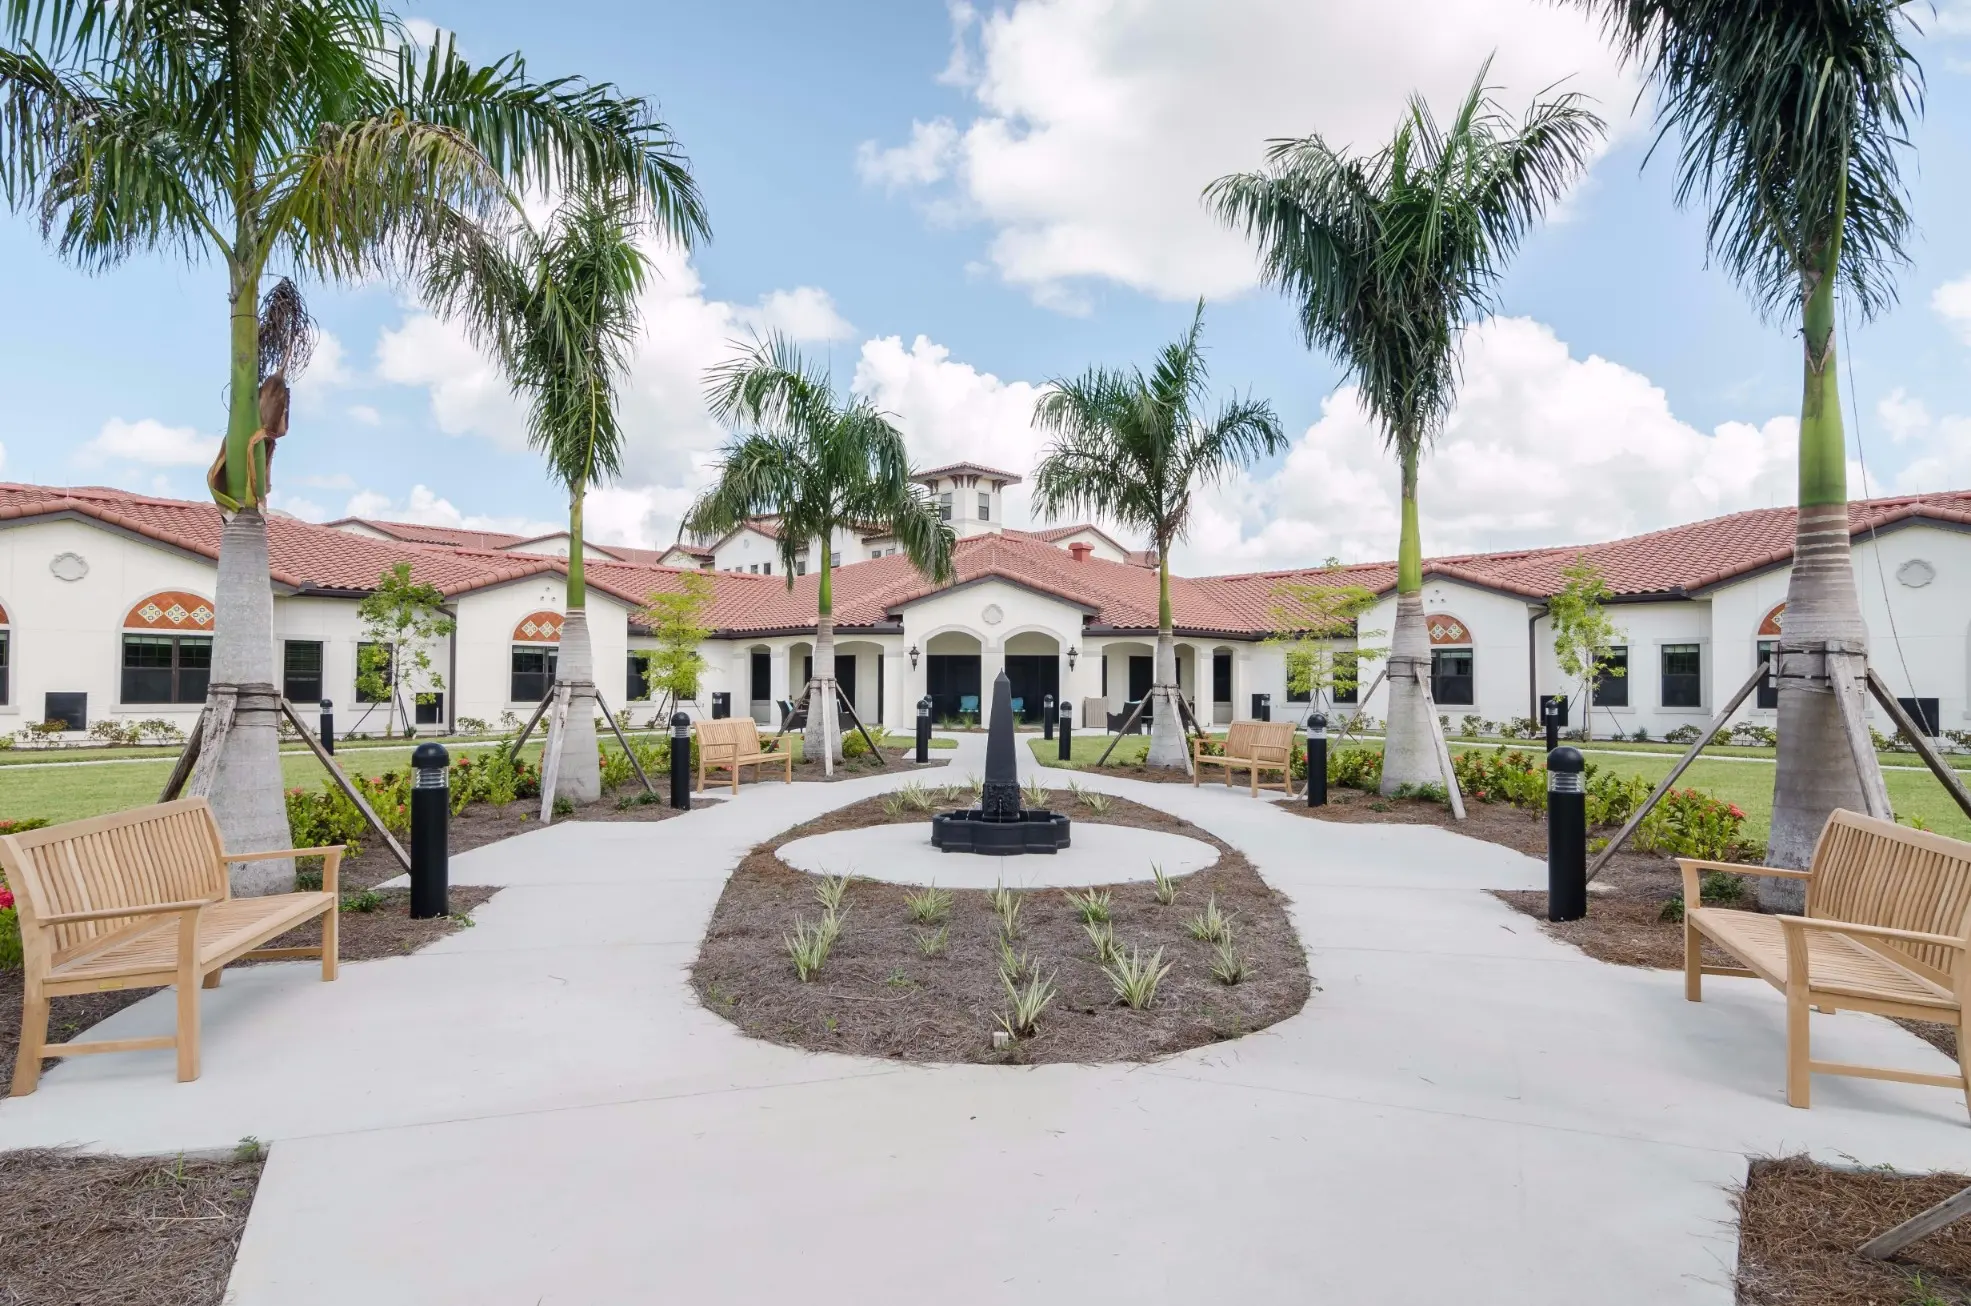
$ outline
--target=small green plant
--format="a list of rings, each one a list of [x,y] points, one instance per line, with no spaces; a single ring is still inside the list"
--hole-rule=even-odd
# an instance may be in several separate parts
[[[1132,1009],[1143,1010],[1153,1005],[1159,984],[1171,968],[1171,964],[1162,962],[1162,952],[1160,948],[1146,960],[1133,946],[1126,957],[1118,950],[1103,970],[1110,980],[1119,1000]]]
[[[825,911],[831,914],[840,912],[852,878],[847,873],[837,876],[821,876],[814,889],[815,896]]]
[[[1228,938],[1216,945],[1214,959],[1210,967],[1210,973],[1217,982],[1229,986],[1237,985],[1250,976],[1250,962]]]
[[[1231,917],[1224,914],[1218,909],[1214,894],[1209,898],[1205,910],[1192,918],[1187,925],[1187,930],[1194,939],[1211,944],[1229,943],[1232,937]]]
[[[233,1151],[234,1162],[248,1163],[263,1160],[267,1154],[265,1144],[255,1136],[249,1135],[241,1138]]]
[[[1090,791],[1080,800],[1090,813],[1097,816],[1105,814],[1109,811],[1112,804],[1111,796],[1095,791]]]
[[[341,911],[366,914],[378,911],[384,904],[384,898],[372,889],[363,889],[342,894],[340,906]]]
[[[917,781],[913,780],[906,783],[893,792],[907,810],[919,812],[927,812],[933,810],[938,804],[938,794]]]
[[[554,799],[552,811],[554,816],[559,817],[572,816],[575,809],[572,799],[562,796],[558,796]]]
[[[1407,783],[1398,786],[1394,796],[1400,798],[1411,798],[1443,804],[1448,804],[1448,792],[1443,784],[1436,782],[1424,782],[1422,783]]]
[[[953,895],[933,884],[920,892],[906,897],[906,906],[912,919],[920,925],[936,925],[948,920],[953,903]]]
[[[903,819],[909,810],[908,800],[901,793],[893,792],[881,796],[880,803],[885,815],[888,819],[895,821]]]
[[[1017,938],[1019,933],[1019,921],[1024,902],[1024,896],[1008,889],[1001,881],[992,892],[991,899],[993,910],[999,921],[1002,931],[1008,939]]]
[[[1088,791],[1078,781],[1070,780],[1067,785],[1067,791],[1070,802],[1079,805],[1083,803]]]
[[[1077,895],[1074,891],[1065,891],[1064,895],[1070,905],[1080,916],[1084,924],[1108,922],[1111,918],[1112,899],[1109,891],[1090,888]]]
[[[999,966],[1002,978],[1017,981],[1023,976],[1030,977],[1038,973],[1038,962],[1026,951],[1015,951],[1010,940],[1002,936],[998,939]]]
[[[1173,905],[1178,897],[1178,888],[1176,882],[1164,872],[1160,864],[1153,863],[1154,896],[1158,903],[1165,906]]]
[[[1036,810],[1045,809],[1050,801],[1050,794],[1046,785],[1036,776],[1021,788],[1024,804],[1027,808]]]
[[[1120,956],[1119,948],[1114,937],[1113,926],[1105,922],[1089,922],[1083,926],[1093,948],[1098,964],[1106,965]]]
[[[1703,874],[1700,881],[1700,893],[1703,900],[1724,903],[1736,903],[1742,901],[1747,893],[1747,884],[1744,876],[1724,871],[1710,871]]]
[[[840,917],[832,912],[824,912],[818,922],[810,922],[804,917],[797,917],[793,934],[782,936],[800,982],[807,983],[819,972],[840,933]]]
[[[947,950],[949,938],[949,926],[942,926],[934,932],[920,930],[914,936],[917,947],[921,955],[927,958],[942,956]]]
[[[999,1024],[1013,1039],[1029,1037],[1036,1031],[1039,1018],[1057,995],[1052,978],[1034,973],[1024,987],[1020,987],[1002,971],[1001,978],[1009,1000],[1009,1011],[997,1018]]]
[[[980,776],[975,774],[967,777],[965,784],[972,805],[977,806],[982,802],[984,791],[984,779]]]
[[[884,981],[887,986],[894,988],[903,988],[912,987],[914,983],[901,966],[894,968]]]

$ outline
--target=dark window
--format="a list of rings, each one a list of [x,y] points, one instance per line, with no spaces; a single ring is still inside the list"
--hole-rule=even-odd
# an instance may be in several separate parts
[[[1593,705],[1607,707],[1626,707],[1630,706],[1628,669],[1629,659],[1627,647],[1616,647],[1609,650],[1596,676],[1593,692]]]
[[[440,692],[418,693],[414,711],[415,723],[421,725],[441,725],[445,722],[444,709],[444,695]]]
[[[1700,646],[1695,644],[1679,644],[1662,646],[1662,689],[1661,706],[1668,708],[1694,708],[1702,706]]]
[[[627,656],[625,697],[627,701],[642,701],[650,698],[650,687],[648,679],[646,655],[632,651]]]
[[[1757,644],[1757,655],[1768,662],[1768,674],[1760,683],[1756,691],[1756,706],[1761,709],[1776,709],[1778,705],[1777,680],[1778,640],[1760,640]]]
[[[990,508],[990,494],[986,492],[979,492],[978,497],[978,518],[982,521],[991,521]]]
[[[357,703],[373,703],[387,701],[390,697],[389,688],[394,685],[394,651],[389,644],[370,642],[360,642],[357,646],[357,685],[354,698]],[[364,671],[379,655],[383,659],[378,669],[385,691],[379,694],[370,692],[363,687]]]
[[[558,651],[556,647],[516,645],[512,647],[510,701],[518,703],[537,703],[544,699],[554,681]]]
[[[201,703],[205,700],[210,671],[212,639],[208,636],[125,635],[123,642],[122,701],[127,704]]]
[[[1229,703],[1232,698],[1232,678],[1233,662],[1232,655],[1228,653],[1214,653],[1212,668],[1212,702],[1217,703]]]
[[[1432,649],[1433,697],[1437,706],[1471,706],[1474,702],[1473,652],[1469,649]]]
[[[1927,738],[1934,739],[1941,736],[1940,719],[1940,699],[1933,697],[1898,697],[1898,703]]]
[[[1337,683],[1332,692],[1332,701],[1336,704],[1354,704],[1358,702],[1360,687],[1358,680],[1359,666],[1356,653],[1352,650],[1337,650],[1333,656]]]
[[[63,721],[68,730],[83,731],[87,726],[87,694],[78,692],[51,692],[44,695],[44,721],[57,720]]]
[[[1304,684],[1299,687],[1294,686],[1295,673],[1305,676],[1310,674],[1314,655],[1303,651],[1290,651],[1287,655],[1288,684],[1286,700],[1291,703],[1305,703],[1311,701],[1311,686]]]
[[[1153,686],[1154,661],[1152,656],[1142,655],[1131,655],[1129,659],[1129,689],[1128,698],[1130,702],[1137,702],[1147,698]]]
[[[953,494],[949,491],[939,493],[938,504],[939,520],[948,522],[952,519],[953,503]]]
[[[750,662],[751,700],[757,702],[765,702],[771,700],[771,653],[762,651],[756,651],[751,654]]]
[[[1109,662],[1108,656],[1104,654],[1101,659],[1100,693],[1106,699],[1109,692],[1108,680]]]
[[[291,703],[302,704],[318,703],[323,698],[323,643],[316,641],[291,641],[285,641],[283,653],[283,694]]]
[[[0,629],[0,706],[10,702],[9,691],[10,643],[10,632]]]

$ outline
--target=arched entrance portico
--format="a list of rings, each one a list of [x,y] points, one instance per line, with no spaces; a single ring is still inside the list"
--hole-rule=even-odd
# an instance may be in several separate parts
[[[1010,685],[1016,719],[1024,723],[1041,723],[1044,713],[1044,701],[1049,695],[1060,700],[1061,648],[1058,639],[1043,632],[1027,631],[1010,636],[1004,643],[1004,664]]]
[[[982,643],[975,636],[959,631],[945,631],[931,637],[926,644],[926,692],[932,700],[932,717],[939,721],[954,720],[962,716],[982,720],[983,700],[981,683]]]

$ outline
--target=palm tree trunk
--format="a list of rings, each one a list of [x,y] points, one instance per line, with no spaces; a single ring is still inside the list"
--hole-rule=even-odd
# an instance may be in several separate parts
[[[1865,811],[1864,786],[1880,786],[1883,779],[1871,760],[1866,776],[1855,765],[1820,651],[1790,651],[1836,643],[1858,650],[1868,643],[1853,574],[1845,472],[1845,447],[1835,366],[1834,297],[1839,250],[1837,238],[1818,273],[1803,280],[1804,389],[1799,438],[1799,506],[1794,554],[1778,658],[1778,748],[1768,862],[1781,867],[1806,868],[1828,815],[1836,808]],[[1766,880],[1759,882],[1760,902],[1770,910],[1798,912],[1804,906],[1804,889],[1798,882]]]
[[[279,754],[279,696],[275,685],[272,599],[266,522],[256,503],[247,503],[246,454],[258,422],[258,281],[253,273],[236,267],[231,275],[230,382],[226,495],[242,506],[222,526],[215,592],[216,619],[208,705],[216,704],[223,685],[239,692],[232,723],[213,760],[210,799],[227,850],[248,852],[291,847]],[[292,891],[295,882],[292,860],[234,864],[229,871],[233,893],[243,896]],[[257,482],[264,495],[264,471]]]
[[[1146,766],[1165,769],[1187,769],[1189,765],[1183,728],[1178,708],[1178,679],[1175,657],[1173,612],[1170,597],[1169,542],[1161,539],[1158,543],[1159,600],[1159,624],[1155,654],[1155,683],[1152,690],[1154,705]]]
[[[1397,603],[1389,662],[1389,706],[1380,792],[1391,795],[1401,786],[1441,782],[1426,702],[1416,676],[1430,674],[1430,648],[1424,619],[1421,588],[1421,547],[1417,500],[1420,441],[1406,435],[1399,437],[1401,472],[1401,530],[1398,556]]]
[[[587,623],[582,539],[585,486],[577,486],[571,495],[570,528],[565,614],[557,663],[557,682],[575,686],[563,738],[556,793],[579,805],[593,802],[601,797],[601,782],[595,720],[596,715],[593,650]]]
[[[832,568],[829,546],[832,541],[832,529],[823,534],[817,551],[819,570],[816,638],[804,739],[804,757],[817,762],[832,744],[834,760],[843,758],[836,700],[833,693],[823,693],[824,682],[833,685],[835,658],[834,625],[832,613]]]

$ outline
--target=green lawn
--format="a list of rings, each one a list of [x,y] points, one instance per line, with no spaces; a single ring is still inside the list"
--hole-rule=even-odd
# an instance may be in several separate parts
[[[1769,759],[1741,762],[1705,757],[1692,764],[1679,779],[1679,786],[1696,788],[1737,805],[1747,814],[1747,836],[1762,843],[1769,834],[1773,772]],[[1884,772],[1893,806],[1902,819],[1919,818],[1930,828],[1956,838],[1971,840],[1971,823],[1932,774],[1920,771],[1897,770]],[[1662,753],[1637,751],[1620,754],[1590,754],[1590,763],[1615,774],[1640,775],[1660,781],[1676,758]],[[1070,767],[1092,766],[1112,737],[1105,734],[1074,737]],[[1109,764],[1131,765],[1141,761],[1147,749],[1147,735],[1122,738]],[[1036,757],[1051,766],[1060,766],[1057,743],[1033,739],[1030,743]],[[1498,746],[1452,742],[1453,751],[1492,750]],[[1360,745],[1380,749],[1381,741],[1373,738]],[[1535,752],[1523,744],[1504,746]],[[1905,762],[1909,755],[1895,755]]]

